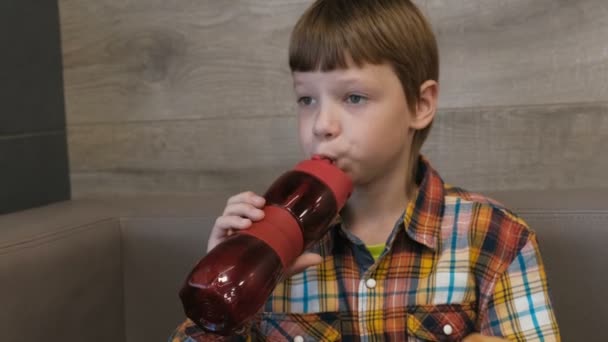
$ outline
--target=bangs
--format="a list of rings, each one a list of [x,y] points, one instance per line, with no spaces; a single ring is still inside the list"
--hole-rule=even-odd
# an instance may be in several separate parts
[[[358,2],[352,0],[348,1],[339,0],[335,1],[324,1],[318,2],[306,11],[293,29],[289,49],[289,64],[292,72],[329,71],[347,68],[350,62],[359,67],[366,63],[379,64],[387,59],[382,51],[387,51],[388,46],[383,46],[381,37],[372,28],[376,26],[368,16],[363,15],[360,6],[353,6],[352,2]]]

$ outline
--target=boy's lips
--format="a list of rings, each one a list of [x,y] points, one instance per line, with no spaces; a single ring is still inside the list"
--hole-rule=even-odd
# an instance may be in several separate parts
[[[330,161],[333,165],[346,172],[348,168],[348,167],[345,160],[344,160],[340,157],[336,157],[336,156],[332,154],[317,153],[312,155],[312,158],[323,159]]]
[[[330,155],[324,154],[313,154],[313,159],[325,159],[331,162],[332,164],[336,164],[337,160],[338,159]]]

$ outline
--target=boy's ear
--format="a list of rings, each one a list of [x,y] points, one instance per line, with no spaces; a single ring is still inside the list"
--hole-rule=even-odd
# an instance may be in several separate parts
[[[420,130],[430,125],[436,115],[439,86],[437,82],[433,80],[426,80],[421,86],[419,99],[416,105],[416,111],[413,116],[411,126],[413,129]]]

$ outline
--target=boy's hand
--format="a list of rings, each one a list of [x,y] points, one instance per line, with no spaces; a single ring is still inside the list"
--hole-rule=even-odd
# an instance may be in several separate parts
[[[265,206],[265,199],[252,192],[244,192],[233,196],[228,199],[227,204],[221,216],[217,218],[209,238],[207,252],[210,251],[234,233],[234,230],[246,229],[250,227],[253,221],[258,221],[264,218],[264,211],[260,209]]]
[[[484,336],[480,334],[476,333],[468,336],[462,341],[465,342],[503,342],[507,341],[508,342],[509,341],[498,337],[496,337]]]
[[[207,252],[209,252],[228,237],[234,233],[234,230],[248,229],[254,222],[262,220],[265,214],[262,209],[265,204],[265,198],[252,192],[244,192],[233,196],[228,199],[226,207],[222,215],[216,219],[215,224],[209,238]],[[305,253],[297,258],[293,264],[286,272],[287,277],[301,272],[306,268],[322,263],[322,256],[312,253]]]

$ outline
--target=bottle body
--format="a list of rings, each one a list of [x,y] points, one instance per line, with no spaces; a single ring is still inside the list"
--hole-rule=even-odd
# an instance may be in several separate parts
[[[265,194],[266,202],[264,219],[253,223],[249,229],[243,230],[225,240],[208,253],[192,270],[180,292],[186,315],[201,328],[217,334],[228,335],[233,333],[245,324],[247,320],[260,311],[266,301],[276,286],[282,279],[286,270],[305,249],[326,234],[350,192],[350,181],[335,167],[315,161],[306,163],[303,169],[295,169],[286,173],[274,182]],[[333,182],[341,182],[345,184],[340,191],[349,193],[337,196]],[[325,177],[326,172],[339,178]],[[318,175],[319,168],[324,171]]]
[[[265,195],[266,201],[269,205],[280,207],[287,211],[297,220],[303,239],[303,249],[308,248],[310,244],[320,239],[327,231],[338,213],[338,204],[332,190],[315,177],[302,171],[290,171],[281,177],[270,187]]]
[[[284,274],[280,259],[276,253],[264,242],[252,236],[243,234],[235,234],[209,252],[197,265],[189,276],[180,293],[186,315],[201,328],[217,334],[228,335],[239,329],[247,319],[256,313],[262,306]]]

